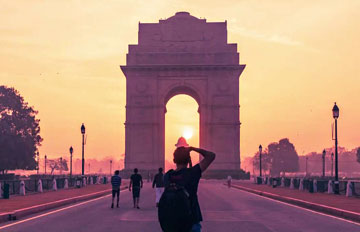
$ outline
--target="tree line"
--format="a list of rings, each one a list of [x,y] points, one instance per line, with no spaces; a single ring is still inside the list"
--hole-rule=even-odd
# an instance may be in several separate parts
[[[17,90],[2,85],[0,88],[0,173],[5,174],[9,170],[21,169],[28,170],[33,170],[37,168],[36,155],[38,151],[38,148],[43,140],[40,134],[40,128],[39,124],[40,120],[36,118],[38,112],[24,100]]]

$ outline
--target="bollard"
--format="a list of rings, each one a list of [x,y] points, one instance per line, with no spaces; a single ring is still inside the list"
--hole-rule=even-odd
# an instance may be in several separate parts
[[[68,183],[68,179],[65,179],[64,182],[64,189],[68,189],[69,188]]]
[[[313,182],[313,192],[316,193],[317,191],[317,182],[316,178]]]
[[[262,179],[263,181],[262,177],[259,177],[258,175],[257,180],[257,184],[262,184]]]
[[[55,178],[54,177],[52,184],[52,190],[57,191],[57,183]]]
[[[299,190],[302,191],[304,190],[304,179],[302,179],[304,178],[300,179]]]
[[[281,179],[281,187],[285,187],[285,178],[283,176]]]
[[[253,181],[256,185],[257,181],[257,177],[255,175],[253,178]]]
[[[20,188],[19,192],[21,192],[19,194],[23,196],[25,195],[25,185],[24,181],[21,181],[20,184]]]
[[[295,179],[291,178],[290,183],[290,189],[294,189],[294,180]]]
[[[353,183],[349,181],[347,183],[346,196],[348,197],[352,197],[353,193]]]
[[[42,181],[40,178],[37,183],[37,192],[42,193],[43,191]]]
[[[276,188],[277,186],[277,179],[275,178],[273,178],[272,185],[273,188]]]
[[[333,182],[330,180],[329,179],[328,186],[328,194],[333,194],[334,193],[333,188]]]
[[[88,177],[90,178],[89,185],[92,185],[93,183],[93,177],[92,176]]]
[[[77,178],[76,181],[76,186],[77,188],[81,188],[81,178]]]

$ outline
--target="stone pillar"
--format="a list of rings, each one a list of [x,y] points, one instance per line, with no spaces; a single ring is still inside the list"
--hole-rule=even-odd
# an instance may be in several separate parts
[[[328,185],[328,194],[333,194],[334,192],[333,188],[333,184],[332,180],[329,180]]]
[[[68,189],[69,188],[68,183],[68,179],[65,179],[64,182],[64,189]]]
[[[302,178],[301,177],[299,185],[299,189],[300,191],[304,190],[304,179]]]
[[[43,191],[42,181],[40,178],[37,183],[37,192],[42,193]]]
[[[57,191],[57,182],[55,178],[54,178],[52,182],[52,190]]]
[[[291,178],[290,183],[290,189],[294,189],[294,178]]]
[[[21,181],[20,184],[19,194],[23,196],[24,196],[26,191],[25,188],[25,182],[23,181]]]
[[[353,194],[353,183],[350,181],[348,181],[347,184],[346,195],[347,197],[351,197]]]
[[[317,191],[317,181],[315,178],[313,182],[313,188],[315,194]]]

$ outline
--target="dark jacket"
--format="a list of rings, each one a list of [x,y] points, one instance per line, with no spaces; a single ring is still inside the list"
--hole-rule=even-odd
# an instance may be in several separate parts
[[[159,173],[155,175],[152,186],[153,188],[154,186],[158,188],[164,187],[164,177],[163,173]]]

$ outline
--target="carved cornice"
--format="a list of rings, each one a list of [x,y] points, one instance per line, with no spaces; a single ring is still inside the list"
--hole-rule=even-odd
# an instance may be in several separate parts
[[[123,66],[120,66],[123,71],[185,71],[183,70],[190,71],[200,71],[198,70],[204,71],[225,70],[229,70],[233,71],[238,70],[242,70],[244,69],[246,65],[127,65]]]

